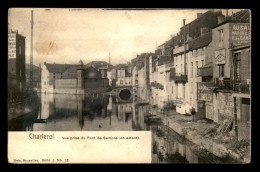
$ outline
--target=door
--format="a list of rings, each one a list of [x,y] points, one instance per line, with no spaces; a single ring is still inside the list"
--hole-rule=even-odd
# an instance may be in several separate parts
[[[249,121],[250,119],[250,99],[248,98],[242,98],[241,113],[241,121]]]

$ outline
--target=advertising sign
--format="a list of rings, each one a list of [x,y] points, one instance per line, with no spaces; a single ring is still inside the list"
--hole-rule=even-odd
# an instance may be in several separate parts
[[[214,101],[213,100],[213,88],[208,87],[203,83],[198,83],[198,100],[210,102]]]
[[[8,33],[8,58],[16,58],[16,33]]]
[[[237,46],[250,43],[251,39],[250,32],[250,27],[249,23],[233,23],[231,26],[231,38],[234,45]]]

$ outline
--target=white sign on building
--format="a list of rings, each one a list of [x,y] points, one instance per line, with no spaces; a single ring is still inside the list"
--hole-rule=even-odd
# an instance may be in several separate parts
[[[8,58],[16,58],[16,33],[8,33]]]

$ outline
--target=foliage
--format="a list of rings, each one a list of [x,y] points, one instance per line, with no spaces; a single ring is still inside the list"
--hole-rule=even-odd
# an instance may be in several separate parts
[[[162,162],[164,159],[164,157],[162,153],[160,152],[158,152],[158,155],[157,153],[159,161]]]
[[[165,135],[165,134],[162,130],[158,128],[156,131],[156,135],[159,137],[164,137]]]

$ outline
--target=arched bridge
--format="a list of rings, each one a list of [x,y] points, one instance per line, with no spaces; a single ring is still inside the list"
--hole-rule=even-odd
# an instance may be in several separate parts
[[[116,96],[120,102],[128,102],[133,100],[133,87],[131,86],[126,86],[124,87],[117,87],[113,90]]]

